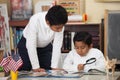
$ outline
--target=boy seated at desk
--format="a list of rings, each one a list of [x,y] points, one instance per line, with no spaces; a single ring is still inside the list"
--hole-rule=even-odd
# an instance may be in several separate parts
[[[91,35],[87,32],[80,32],[76,33],[73,40],[74,42],[75,49],[71,50],[67,56],[64,62],[63,67],[64,70],[70,72],[75,72],[82,71],[87,72],[91,69],[96,69],[101,71],[105,71],[105,59],[102,52],[99,50],[95,48],[92,48],[92,35]],[[95,58],[97,60],[93,63],[84,65],[88,59],[89,59],[91,58]]]

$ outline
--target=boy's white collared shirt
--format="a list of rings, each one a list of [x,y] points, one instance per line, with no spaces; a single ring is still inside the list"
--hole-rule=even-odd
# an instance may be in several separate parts
[[[102,52],[100,50],[93,48],[91,48],[87,54],[86,56],[81,56],[78,54],[77,53],[75,49],[74,49],[71,51],[70,51],[65,60],[63,65],[63,69],[65,69],[67,71],[78,72],[78,67],[77,69],[79,63],[80,64],[85,64],[86,63],[86,59],[87,60],[94,57],[95,59],[96,57],[96,62],[91,64],[85,65],[84,70],[84,72],[87,72],[91,69],[97,69],[103,71],[105,70],[105,59]]]
[[[33,70],[34,69],[40,68],[40,67],[38,59],[36,47],[46,47],[50,42],[51,44],[53,40],[53,47],[52,54],[51,67],[53,68],[57,68],[58,66],[59,59],[61,54],[60,55],[61,51],[61,50],[63,39],[64,26],[63,29],[61,32],[56,32],[52,31],[48,25],[46,23],[45,16],[47,12],[40,12],[42,13],[38,13],[34,15],[31,17],[29,22],[25,28],[23,32],[23,35],[26,39],[26,47],[28,51],[28,53]]]

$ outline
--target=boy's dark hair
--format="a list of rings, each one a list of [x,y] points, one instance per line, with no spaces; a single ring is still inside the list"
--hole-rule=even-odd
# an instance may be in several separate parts
[[[51,26],[52,25],[56,25],[65,24],[68,20],[68,15],[66,9],[65,11],[65,7],[64,9],[63,7],[59,5],[56,5],[54,6],[49,9],[47,14],[46,15],[46,20],[48,20]]]
[[[74,37],[73,40],[75,45],[76,40],[77,41],[81,41],[88,45],[89,47],[92,43],[92,35],[87,32],[77,32]]]

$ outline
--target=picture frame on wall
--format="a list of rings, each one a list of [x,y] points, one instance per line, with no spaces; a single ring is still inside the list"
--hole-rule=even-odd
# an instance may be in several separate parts
[[[68,14],[68,22],[84,22],[82,23],[86,22],[87,18],[87,16],[85,12],[85,0],[57,0],[57,4],[60,5],[65,8]]]
[[[29,19],[32,15],[33,14],[32,7],[32,0],[10,0],[11,12],[11,17],[12,15],[11,19],[14,20],[24,20]]]
[[[43,0],[45,1],[40,1],[37,3],[35,5],[34,13],[45,12],[43,11],[48,11],[52,5],[52,2],[54,1]]]
[[[11,52],[10,47],[10,43],[9,30],[9,26],[8,21],[9,19],[8,18],[7,5],[5,4],[0,4],[0,55],[2,55],[4,53],[10,53]]]
[[[80,0],[58,0],[58,4],[64,7],[67,11],[69,15],[76,14],[80,14]]]

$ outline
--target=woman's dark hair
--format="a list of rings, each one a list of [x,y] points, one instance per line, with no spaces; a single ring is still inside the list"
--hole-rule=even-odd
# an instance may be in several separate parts
[[[74,43],[74,45],[77,40],[78,42],[81,41],[88,45],[89,47],[92,43],[92,35],[87,32],[77,32],[74,37],[73,39]]]
[[[49,9],[47,14],[46,15],[46,20],[48,20],[51,26],[52,25],[56,25],[65,24],[68,20],[68,15],[66,9],[65,11],[65,7],[64,9],[63,7],[59,5],[56,5],[54,6]]]

